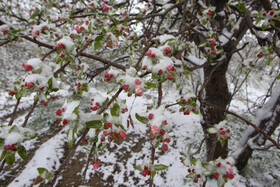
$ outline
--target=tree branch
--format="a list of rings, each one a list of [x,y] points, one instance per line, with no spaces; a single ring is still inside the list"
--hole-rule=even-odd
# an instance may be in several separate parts
[[[217,109],[221,110],[238,118],[245,122],[247,124],[251,126],[264,136],[266,138],[270,141],[275,145],[277,149],[280,149],[280,145],[273,139],[261,129],[249,121],[242,117],[237,114],[227,110],[226,109],[219,106],[213,104],[206,101],[203,101],[203,104],[205,104],[209,106],[215,107]]]

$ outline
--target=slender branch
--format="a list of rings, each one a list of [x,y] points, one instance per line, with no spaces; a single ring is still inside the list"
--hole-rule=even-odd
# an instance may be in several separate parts
[[[14,107],[13,114],[12,112],[11,118],[9,122],[8,126],[11,126],[15,118],[15,116],[18,106],[20,103],[21,98],[20,97],[17,101],[16,105]]]
[[[152,145],[151,154],[152,166],[154,164],[155,154],[155,149]],[[153,183],[153,179],[151,174],[149,182],[149,187],[152,187]]]
[[[41,60],[44,61],[47,56],[48,58],[48,56],[56,51],[56,49],[53,49],[50,51],[46,54],[45,54]]]
[[[83,56],[89,58],[99,61],[105,64],[108,64],[124,71],[128,68],[127,67],[122,65],[115,62],[112,62],[108,60],[92,54],[83,53],[82,51],[90,44],[86,44],[81,51],[78,52],[79,56]],[[21,37],[29,41],[39,45],[40,46],[41,46],[54,50],[52,49],[57,49],[56,47],[39,41],[35,39],[33,39],[28,36],[22,35]]]
[[[8,39],[7,41],[0,43],[0,47],[8,43],[10,43],[10,41]]]
[[[158,98],[157,107],[160,107],[162,100],[162,82],[161,84],[160,80],[158,80],[158,85],[159,83],[158,90]],[[152,143],[151,155],[152,165],[154,164],[155,156],[155,149]],[[149,187],[152,187],[153,183],[153,179],[152,175],[150,176]]]
[[[53,76],[56,77],[57,77],[59,73],[65,69],[71,62],[69,61],[67,62],[56,71],[54,72]]]
[[[96,145],[96,142],[94,141],[91,148],[90,152],[88,156],[86,165],[85,169],[83,173],[83,177],[82,184],[84,184],[85,183],[86,175],[88,168],[90,160],[92,156],[93,149]]]
[[[25,127],[28,121],[36,106],[38,102],[38,100],[35,100],[29,111],[29,113],[25,116],[25,120],[23,124],[22,123],[22,127]]]
[[[266,133],[261,129],[254,124],[242,117],[237,114],[227,110],[221,107],[210,103],[206,101],[203,101],[203,104],[205,104],[209,106],[215,107],[217,109],[221,110],[238,118],[245,122],[247,124],[251,126],[264,136],[266,138],[272,142],[278,149],[280,149],[280,145]]]
[[[182,2],[178,2],[180,3],[175,4],[166,10],[165,12],[161,13],[156,13],[150,14],[144,17],[139,17],[131,18],[126,20],[127,22],[137,20],[144,20],[149,18],[153,18],[159,16],[163,16],[168,15],[166,14],[175,8],[180,6],[184,3]]]
[[[158,91],[158,100],[157,105],[159,106],[157,106],[158,108],[161,104],[162,100],[162,84],[163,83],[159,82]]]
[[[83,47],[75,56],[76,57],[77,57],[90,45],[93,41],[94,40],[90,40],[90,41],[86,43]]]
[[[86,128],[83,132],[81,136],[77,142],[72,147],[69,153],[63,162],[60,166],[54,173],[53,178],[51,182],[51,186],[54,186],[55,183],[59,173],[61,172],[63,168],[67,165],[74,153],[77,148],[80,144],[87,134],[89,130],[89,128]]]
[[[168,108],[172,106],[178,105],[178,103],[174,103],[172,104],[166,105],[165,108]]]
[[[190,153],[190,157],[194,157],[193,156],[200,153],[201,149],[203,144],[206,139],[207,135],[206,134],[201,142],[199,147],[198,150],[191,154]]]
[[[105,64],[108,64],[124,71],[128,68],[127,67],[123,65],[119,64],[115,62],[110,61],[106,59],[100,57],[92,54],[82,53],[79,55],[86,57],[99,61]]]
[[[5,165],[6,159],[7,158],[3,158],[2,162],[0,166],[0,174],[3,170]]]

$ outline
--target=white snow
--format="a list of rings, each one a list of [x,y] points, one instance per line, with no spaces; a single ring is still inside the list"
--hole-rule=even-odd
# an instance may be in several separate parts
[[[8,185],[8,187],[29,186],[33,185],[33,181],[39,174],[36,168],[45,168],[49,171],[53,171],[53,167],[58,168],[60,164],[60,160],[63,156],[63,150],[62,148],[65,142],[66,138],[65,132],[61,131],[61,132],[40,146],[40,147],[35,153],[35,154],[18,176]]]

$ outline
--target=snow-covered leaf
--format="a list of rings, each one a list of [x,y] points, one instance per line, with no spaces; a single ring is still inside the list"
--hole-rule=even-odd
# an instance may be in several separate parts
[[[145,88],[146,89],[157,88],[158,86],[158,84],[157,83],[147,82],[146,81],[144,89]]]
[[[120,105],[119,107],[118,103],[114,103],[113,107],[110,109],[111,115],[113,116],[117,116],[117,118],[120,114]]]
[[[160,171],[168,169],[166,168],[168,167],[162,164],[158,165],[155,165],[154,167],[155,171]]]
[[[132,167],[136,170],[142,171],[142,166],[134,166]]]

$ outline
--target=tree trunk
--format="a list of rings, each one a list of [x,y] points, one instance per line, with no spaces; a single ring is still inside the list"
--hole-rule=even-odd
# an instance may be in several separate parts
[[[267,103],[257,112],[254,121],[253,119],[253,123],[259,127],[270,136],[271,136],[280,123],[280,82],[275,89],[271,97]],[[243,168],[247,165],[248,161],[252,154],[255,149],[261,149],[266,142],[266,138],[261,134],[259,134],[256,130],[251,127],[249,127],[244,134],[244,135],[241,140],[239,149],[236,152],[234,156],[235,156],[236,160],[236,167],[240,170],[245,169]]]
[[[212,76],[210,76],[211,71],[216,67],[214,66],[205,67],[204,71],[205,81],[209,78],[209,80],[205,88],[204,100],[210,103],[226,108],[230,101],[230,94],[228,89],[228,85],[226,79],[226,73],[229,61],[228,60],[222,64],[213,72]],[[203,116],[202,126],[204,131],[207,135],[206,141],[207,153],[207,161],[212,160],[218,158],[220,155],[223,159],[227,157],[227,141],[222,148],[221,143],[217,141],[215,137],[209,134],[206,130],[211,127],[215,124],[217,124],[225,119],[225,113],[222,111],[215,108],[209,106],[201,105],[200,109]]]

